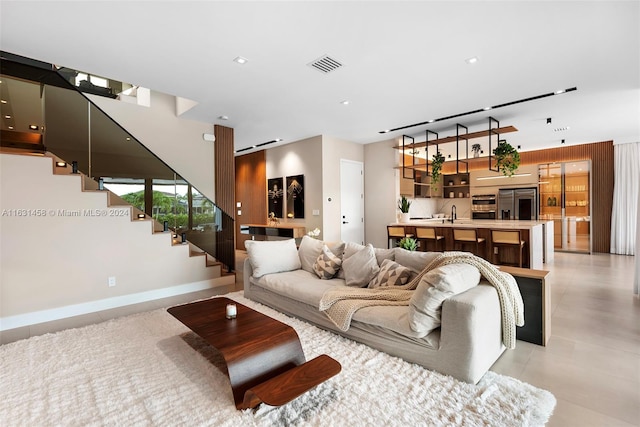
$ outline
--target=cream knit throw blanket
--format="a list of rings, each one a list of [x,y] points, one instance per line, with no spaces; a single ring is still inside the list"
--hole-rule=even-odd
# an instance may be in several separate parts
[[[501,307],[502,329],[502,341],[507,348],[515,348],[516,334],[516,326],[524,326],[524,304],[517,284],[513,276],[499,270],[492,264],[485,260],[470,253],[452,251],[441,254],[428,265],[409,283],[403,286],[383,287],[373,289],[361,288],[341,288],[329,290],[322,297],[319,307],[339,329],[345,331],[349,329],[351,320],[356,311],[364,307],[390,305],[408,306],[413,293],[424,275],[428,272],[440,266],[457,263],[463,263],[475,266],[484,278],[496,288]]]

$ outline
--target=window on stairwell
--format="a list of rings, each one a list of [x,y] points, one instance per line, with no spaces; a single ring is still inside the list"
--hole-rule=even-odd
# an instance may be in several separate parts
[[[103,177],[104,186],[109,190],[123,199],[128,203],[134,206],[144,212],[145,205],[144,190],[145,188],[144,179],[122,178]]]
[[[153,179],[152,189],[153,193],[153,202],[152,215],[154,219],[161,223],[168,221],[169,227],[178,230],[189,229],[188,186],[184,181],[168,179]]]

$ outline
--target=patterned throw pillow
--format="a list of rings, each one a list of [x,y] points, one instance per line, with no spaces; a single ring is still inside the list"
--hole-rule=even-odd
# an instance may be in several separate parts
[[[371,288],[402,285],[406,284],[409,278],[411,273],[410,269],[388,259],[385,259],[380,266],[380,270],[375,278],[369,283],[368,287]]]
[[[320,279],[329,279],[333,278],[340,268],[342,264],[342,259],[337,256],[329,249],[327,245],[323,245],[321,253],[316,260],[313,266],[314,271]]]

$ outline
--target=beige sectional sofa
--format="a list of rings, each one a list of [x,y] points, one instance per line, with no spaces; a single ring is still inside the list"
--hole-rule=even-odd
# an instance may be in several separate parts
[[[454,264],[427,279],[426,274],[421,280],[409,305],[365,307],[355,312],[349,328],[341,331],[319,308],[320,302],[326,291],[339,287],[367,285],[372,282],[379,283],[389,277],[390,282],[404,276],[397,285],[409,282],[439,253],[421,252],[410,252],[400,248],[381,249],[349,243],[327,244],[305,236],[297,250],[294,241],[246,241],[248,260],[244,264],[244,296],[250,299],[405,360],[470,383],[477,383],[504,351],[501,330],[501,309],[496,289],[477,274],[453,274]],[[430,293],[440,286],[433,281],[453,281],[451,276],[456,276],[455,281],[468,276],[468,284],[458,283],[447,289],[435,313]],[[331,275],[331,266],[321,262],[324,255],[340,264],[332,279],[320,278]],[[395,271],[381,271],[380,266],[384,263],[385,267],[393,264]],[[427,326],[420,327],[420,321],[428,319]],[[320,260],[320,273],[314,270]]]

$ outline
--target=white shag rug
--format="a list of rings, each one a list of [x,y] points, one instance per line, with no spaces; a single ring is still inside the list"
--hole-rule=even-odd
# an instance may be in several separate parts
[[[343,426],[532,426],[545,425],[557,401],[551,393],[509,377],[488,372],[478,385],[471,385],[428,370],[287,316],[244,298],[239,291],[226,296],[290,325],[298,332],[307,360],[325,352],[342,364],[342,371],[336,376],[286,405],[277,408],[261,406],[256,410],[236,411],[228,378],[217,366],[223,366],[216,352],[177,320],[163,310],[137,314],[89,326],[36,337],[0,346],[0,423],[3,427],[18,426],[274,426]]]

